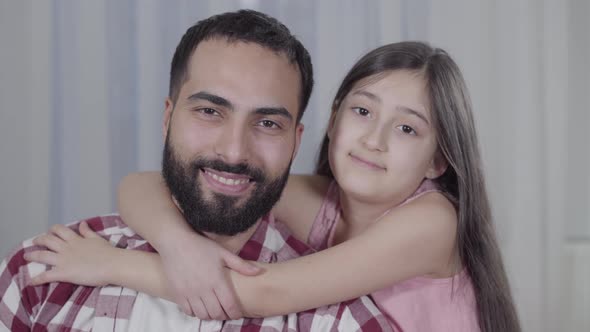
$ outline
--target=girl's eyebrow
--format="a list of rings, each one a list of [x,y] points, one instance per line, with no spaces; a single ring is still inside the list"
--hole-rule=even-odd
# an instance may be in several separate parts
[[[427,118],[423,113],[406,106],[404,106],[398,105],[396,108],[397,110],[416,116],[421,119],[428,125],[430,125],[430,124]],[[381,104],[382,102],[381,98],[379,96],[367,91],[363,90],[356,90],[351,94],[353,95],[357,95],[366,97],[376,102]]]
[[[364,90],[356,90],[351,94],[353,95],[357,95],[364,96],[378,103],[382,103],[382,101],[380,97],[374,94]]]
[[[425,115],[418,111],[408,107],[399,105],[395,108],[399,110],[400,111],[413,115],[421,119],[428,125],[430,125],[429,121],[428,120]]]

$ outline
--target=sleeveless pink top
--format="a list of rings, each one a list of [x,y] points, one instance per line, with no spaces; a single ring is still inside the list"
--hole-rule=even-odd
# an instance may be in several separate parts
[[[436,279],[422,276],[411,278],[375,292],[371,295],[376,304],[387,317],[394,328],[398,331],[412,332],[417,331],[442,331],[465,332],[480,331],[477,321],[476,304],[472,284],[467,272],[464,270],[453,277]],[[308,242],[315,250],[323,250],[333,245],[333,238],[340,213],[339,188],[336,182],[332,182],[309,234]],[[404,204],[424,194],[439,190],[433,182],[427,180],[422,183],[415,193],[401,204]]]

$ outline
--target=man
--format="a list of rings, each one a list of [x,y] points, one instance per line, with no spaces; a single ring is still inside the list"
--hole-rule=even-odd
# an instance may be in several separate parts
[[[267,262],[277,259],[292,258],[312,252],[307,246],[290,236],[286,229],[268,214],[280,196],[299,145],[303,128],[299,121],[307,104],[313,84],[311,63],[307,51],[290,33],[286,27],[274,19],[253,11],[241,11],[215,16],[200,22],[186,32],[176,50],[172,63],[169,94],[164,119],[164,134],[166,141],[163,157],[163,174],[170,189],[190,224],[195,230],[204,232],[229,250],[238,251],[243,258]],[[150,296],[122,287],[86,287],[63,283],[53,283],[35,287],[29,285],[31,278],[50,268],[40,264],[26,263],[24,254],[40,248],[33,246],[31,240],[26,242],[0,265],[0,330],[24,331],[33,330],[150,330],[190,328],[204,330],[248,331],[253,330],[390,330],[385,319],[367,297],[300,313],[277,317],[228,321],[202,321],[182,315],[179,311],[160,307]],[[120,248],[147,251],[154,250],[144,240],[130,230],[117,215],[92,218],[87,221],[91,228]],[[79,222],[69,226],[77,231]]]

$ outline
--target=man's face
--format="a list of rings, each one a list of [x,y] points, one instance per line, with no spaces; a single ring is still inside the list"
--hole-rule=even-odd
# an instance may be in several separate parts
[[[163,159],[163,174],[166,182],[188,221],[195,230],[223,235],[233,235],[247,230],[262,216],[268,212],[279,198],[288,176],[290,166],[298,148],[303,127],[295,122],[298,112],[300,88],[300,77],[297,67],[289,62],[286,57],[256,44],[239,42],[229,43],[222,39],[214,39],[200,43],[190,59],[188,67],[188,79],[182,87],[175,105],[167,99],[163,128],[166,141]]]

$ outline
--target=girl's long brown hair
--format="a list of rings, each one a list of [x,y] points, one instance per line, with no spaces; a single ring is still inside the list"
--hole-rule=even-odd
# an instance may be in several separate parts
[[[437,181],[443,190],[456,199],[456,207],[458,212],[457,243],[460,258],[471,279],[476,297],[478,321],[482,332],[504,332],[521,331],[493,226],[489,201],[487,195],[470,99],[463,77],[457,65],[444,50],[433,48],[423,42],[401,42],[383,46],[372,51],[360,59],[347,74],[339,88],[332,106],[332,111],[337,112],[342,101],[357,82],[365,78],[395,70],[409,70],[421,73],[426,81],[429,97],[434,130],[436,131],[439,149],[446,159],[449,165],[446,171]],[[328,158],[329,139],[326,134],[322,144],[315,173],[333,178]]]

